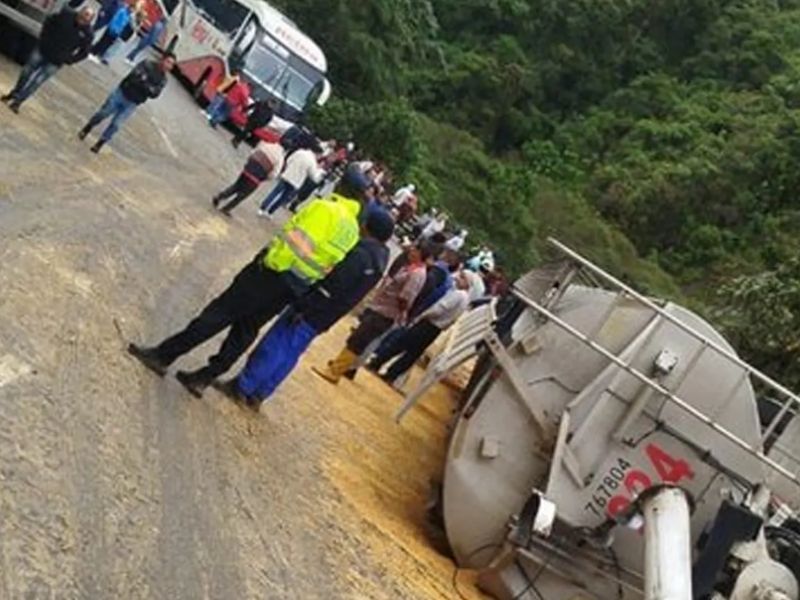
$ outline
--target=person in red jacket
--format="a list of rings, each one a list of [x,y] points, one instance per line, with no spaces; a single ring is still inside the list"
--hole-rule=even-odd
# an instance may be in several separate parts
[[[245,78],[239,77],[227,90],[224,97],[224,102],[217,105],[214,110],[209,112],[209,124],[214,128],[224,121],[228,119],[235,110],[244,110],[250,102],[251,89]]]

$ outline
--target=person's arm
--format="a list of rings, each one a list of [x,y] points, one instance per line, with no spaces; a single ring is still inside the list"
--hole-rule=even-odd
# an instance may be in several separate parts
[[[157,98],[163,90],[166,84],[166,75],[162,73],[159,66],[154,62],[149,62],[146,74],[146,83],[148,96],[152,99]]]
[[[405,321],[407,318],[408,311],[419,294],[424,284],[426,276],[424,271],[420,270],[414,270],[409,273],[407,278],[402,287],[398,297],[398,304],[403,316],[400,320]]]
[[[89,56],[89,52],[92,48],[92,37],[90,33],[81,41],[81,45],[77,47],[73,53],[69,61],[69,64],[74,64],[81,61],[88,56]]]

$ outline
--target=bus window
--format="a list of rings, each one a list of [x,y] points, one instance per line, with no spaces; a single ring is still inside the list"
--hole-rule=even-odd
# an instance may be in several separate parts
[[[258,34],[258,24],[255,17],[251,16],[240,32],[231,51],[229,61],[231,68],[239,68],[245,63],[245,57],[251,50]]]
[[[247,55],[245,60],[244,69],[248,75],[266,88],[274,90],[279,78],[286,67],[286,61],[288,57],[288,52],[284,51],[287,56],[279,52],[280,48],[276,48],[269,47],[263,44],[255,44]]]
[[[180,0],[163,0],[164,7],[167,15],[172,15],[179,4]]]
[[[193,0],[193,4],[203,15],[212,24],[220,31],[232,35],[239,29],[250,12],[246,7],[235,0]]]

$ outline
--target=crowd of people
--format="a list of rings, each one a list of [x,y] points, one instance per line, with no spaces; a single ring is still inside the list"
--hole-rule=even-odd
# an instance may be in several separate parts
[[[236,180],[212,197],[213,206],[227,216],[266,181],[273,185],[260,203],[258,214],[270,219],[283,206],[293,213],[273,239],[234,278],[230,285],[197,314],[182,330],[149,347],[131,343],[127,350],[149,369],[163,376],[175,361],[226,329],[228,334],[206,365],[193,371],[177,370],[176,377],[192,395],[200,396],[211,384],[236,401],[257,409],[287,377],[313,340],[348,314],[376,289],[340,353],[316,373],[334,385],[344,376],[353,378],[362,365],[395,386],[439,335],[453,325],[466,310],[508,290],[491,251],[485,247],[465,260],[466,229],[448,229],[448,215],[433,208],[418,217],[420,203],[413,183],[396,188],[389,168],[360,155],[352,141],[320,140],[306,128],[294,126],[275,142],[257,141]],[[20,74],[15,87],[1,98],[14,111],[63,65],[74,64],[93,54],[103,61],[140,6],[121,0],[106,0],[96,18],[91,8],[67,8],[45,20],[39,44]],[[111,120],[91,149],[96,152],[109,141],[138,106],[160,95],[176,59],[167,52],[158,60],[144,59],[134,66],[77,134],[82,139],[107,118]],[[233,139],[234,146],[251,139],[256,130],[269,124],[273,114],[269,102],[250,102],[248,82],[237,72],[220,84],[206,114],[212,127],[225,121],[236,108],[248,111],[248,121]],[[262,327],[277,318],[250,354],[244,369],[232,379],[223,377],[256,340]],[[148,32],[128,57],[132,60],[152,42]],[[400,251],[390,264],[390,242],[398,232]]]
[[[112,47],[131,25],[131,19],[140,19],[144,12],[141,3],[130,4],[122,0],[107,0],[101,7],[97,15],[91,7],[80,7],[84,0],[75,0],[62,10],[47,17],[43,23],[39,41],[21,72],[14,87],[0,98],[17,115],[23,103],[28,99],[63,66],[76,64],[90,56],[105,62]],[[167,75],[175,65],[175,57],[167,52],[158,60],[147,59],[137,63],[112,91],[101,106],[78,132],[79,139],[83,140],[93,128],[109,118],[109,123],[91,147],[92,152],[97,153],[116,133],[140,105],[161,95],[167,81]],[[138,43],[128,58],[135,57],[148,46],[154,43],[150,30]],[[95,32],[101,31],[100,38],[94,43]]]

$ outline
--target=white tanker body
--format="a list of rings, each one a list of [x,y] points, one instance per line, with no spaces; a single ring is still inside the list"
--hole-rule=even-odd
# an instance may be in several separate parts
[[[799,406],[797,397],[742,362],[722,336],[697,315],[678,305],[647,300],[558,243],[568,260],[554,269],[535,271],[516,284],[516,307],[484,334],[480,346],[484,348],[451,435],[443,476],[440,510],[450,547],[459,566],[480,569],[480,586],[500,600],[571,600],[590,597],[611,600],[652,598],[660,586],[644,579],[658,577],[652,561],[646,570],[645,556],[662,556],[655,541],[645,551],[645,500],[665,487],[683,489],[690,502],[690,547],[669,556],[691,555],[693,568],[672,557],[675,576],[695,586],[692,597],[796,599],[800,570],[800,523],[793,516],[798,502],[799,419],[789,420]],[[756,381],[760,397],[778,399],[777,420],[761,424],[752,380]],[[604,289],[583,284],[580,279],[588,274],[595,280],[607,276]],[[664,532],[647,538],[663,541]],[[756,592],[752,578],[763,583]]]

